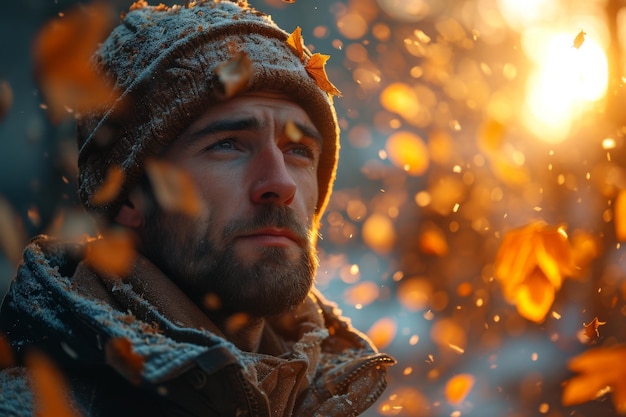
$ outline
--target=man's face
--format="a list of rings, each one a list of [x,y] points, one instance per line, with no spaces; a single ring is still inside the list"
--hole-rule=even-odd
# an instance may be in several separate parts
[[[283,96],[267,93],[250,93],[233,98],[210,108],[187,129],[162,155],[163,160],[188,173],[194,181],[202,207],[200,215],[193,217],[180,213],[168,212],[159,207],[153,194],[149,191],[144,227],[140,229],[140,237],[145,255],[159,266],[197,302],[217,296],[223,313],[243,312],[260,317],[279,313],[303,301],[311,287],[317,266],[317,259],[310,234],[314,233],[313,218],[318,194],[317,169],[321,148],[321,137],[303,109]]]

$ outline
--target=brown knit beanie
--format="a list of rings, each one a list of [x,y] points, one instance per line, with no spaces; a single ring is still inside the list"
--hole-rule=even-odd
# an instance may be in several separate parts
[[[316,212],[318,221],[328,201],[335,176],[339,146],[339,131],[332,98],[324,84],[315,81],[306,67],[312,55],[306,47],[287,43],[289,34],[281,29],[267,16],[251,8],[244,2],[214,1],[195,1],[187,7],[148,6],[143,2],[137,2],[95,54],[94,63],[99,74],[111,80],[119,97],[112,103],[77,115],[79,158],[79,197],[88,210],[111,217],[115,215],[130,192],[139,182],[143,174],[146,159],[157,154],[173,141],[210,106],[225,98],[225,86],[218,75],[220,67],[244,53],[251,62],[251,72],[244,91],[265,90],[281,91],[305,110],[323,137],[322,152],[318,169],[318,183],[319,191]],[[123,179],[116,197],[103,202],[94,202],[93,195],[104,186],[111,167],[122,168]]]

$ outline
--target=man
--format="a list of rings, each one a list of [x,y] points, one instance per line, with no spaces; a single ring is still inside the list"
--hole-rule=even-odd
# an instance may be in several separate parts
[[[7,368],[0,373],[0,415],[42,415],[50,411],[50,386],[66,381],[68,389],[59,394],[72,412],[87,416],[357,416],[374,403],[386,386],[385,368],[395,360],[379,352],[312,287],[317,264],[315,245],[319,222],[329,197],[337,163],[338,129],[331,94],[338,93],[319,66],[321,55],[313,55],[303,44],[296,30],[291,36],[277,27],[270,18],[239,2],[194,2],[186,7],[152,7],[138,1],[96,53],[94,63],[102,77],[112,80],[116,92],[112,101],[77,115],[79,154],[79,194],[85,207],[101,220],[102,236],[84,243],[64,243],[41,235],[30,243],[1,310],[0,329],[24,365]],[[64,379],[42,382],[41,358],[49,358]],[[114,250],[115,236],[130,236],[135,245],[133,250]]]

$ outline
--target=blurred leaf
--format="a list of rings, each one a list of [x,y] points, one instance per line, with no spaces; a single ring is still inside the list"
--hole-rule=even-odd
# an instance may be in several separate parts
[[[303,134],[294,122],[290,120],[288,120],[285,125],[285,133],[288,139],[293,142],[300,142],[303,136]]]
[[[571,359],[568,364],[569,369],[579,374],[566,382],[562,396],[562,403],[567,406],[579,404],[593,400],[611,391],[613,404],[619,414],[626,414],[626,346],[621,345],[610,347],[603,347],[591,349]]]
[[[5,254],[7,258],[13,265],[17,265],[20,261],[22,256],[22,251],[27,238],[21,219],[10,204],[0,194],[0,248]]]
[[[90,4],[76,6],[65,13],[62,17],[53,19],[45,24],[36,35],[33,48],[35,75],[48,106],[48,115],[53,123],[58,123],[69,117],[69,110],[80,112],[88,109],[109,106],[117,99],[118,93],[114,91],[107,79],[96,73],[90,62],[90,59],[100,43],[109,35],[114,9],[105,2],[95,2]]]
[[[146,171],[154,190],[156,198],[163,209],[167,211],[180,212],[192,216],[197,215],[200,211],[201,203],[193,180],[187,172],[169,163],[156,160],[151,160],[146,163]]]
[[[12,367],[16,364],[15,360],[15,356],[12,348],[8,340],[4,335],[0,333],[0,370]]]
[[[91,267],[103,274],[117,276],[123,276],[127,274],[132,266],[136,256],[134,241],[131,233],[124,230],[107,231],[102,237],[92,240],[88,243],[86,255],[85,259]]]
[[[7,81],[0,81],[0,123],[9,111],[13,103],[13,93],[12,89],[10,85]]]
[[[110,167],[102,185],[92,195],[90,199],[91,204],[97,206],[109,203],[115,200],[119,194],[125,178],[124,172],[120,166],[115,165]]]
[[[614,204],[614,220],[616,237],[619,242],[626,242],[626,190],[621,190],[617,195]]]
[[[47,357],[40,353],[35,351],[31,351],[26,354],[25,362],[28,370],[32,378],[32,384],[35,412],[36,417],[79,417],[80,414],[71,406],[71,402],[66,381],[57,367]]]
[[[130,341],[123,337],[116,337],[111,339],[106,343],[105,350],[106,360],[108,364],[123,375],[132,383],[138,385],[141,381],[141,376],[143,372],[144,364],[144,358],[135,352]]]
[[[532,321],[539,322],[543,321],[554,300],[555,292],[560,289],[564,278],[573,274],[575,270],[573,252],[567,236],[562,228],[550,226],[543,222],[538,221],[525,226],[508,232],[505,236],[496,255],[495,264],[495,277],[502,285],[505,297],[508,302],[515,305],[522,316]]]
[[[225,98],[229,98],[235,95],[244,89],[247,85],[252,72],[252,64],[248,56],[244,51],[240,51],[233,56],[230,60],[221,63],[216,67],[215,71],[218,76],[220,81],[224,87],[225,94]]]

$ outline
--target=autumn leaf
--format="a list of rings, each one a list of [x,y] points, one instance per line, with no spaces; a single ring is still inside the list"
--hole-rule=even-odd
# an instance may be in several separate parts
[[[295,142],[300,142],[300,141],[304,135],[303,133],[292,120],[288,120],[285,125],[285,134],[290,141]]]
[[[497,253],[494,266],[495,278],[501,283],[506,301],[516,306],[519,314],[528,319],[537,322],[542,322],[551,307],[556,293],[560,288],[565,277],[573,275],[576,269],[574,264],[573,251],[564,229],[548,225],[543,222],[539,221],[511,231],[505,236]]]
[[[76,6],[68,11],[61,17],[51,20],[42,27],[34,40],[33,53],[36,78],[41,87],[43,95],[47,102],[48,114],[52,122],[58,123],[69,117],[72,110],[79,112],[92,108],[110,105],[116,100],[118,95],[104,77],[98,75],[89,62],[99,43],[110,33],[111,20],[110,16],[114,15],[112,7],[104,2],[96,2],[88,5]]]
[[[603,347],[591,349],[571,359],[567,367],[578,375],[566,381],[562,395],[562,402],[564,406],[576,405],[593,400],[609,392],[611,393],[614,406],[619,414],[626,414],[626,345],[618,345],[611,347]]]
[[[240,92],[247,87],[249,79],[252,73],[252,64],[248,56],[244,51],[240,51],[233,56],[230,60],[221,63],[216,67],[215,72],[217,75],[224,88],[225,98],[229,98]]]
[[[22,221],[18,214],[10,203],[0,194],[0,251],[4,253],[5,257],[16,266],[22,259],[22,251],[27,239],[27,235]]]
[[[626,242],[626,190],[621,190],[617,195],[615,199],[614,206],[614,221],[616,237],[618,241],[622,242]]]
[[[50,417],[54,416],[65,417],[79,417],[79,415],[71,405],[67,384],[64,377],[56,366],[47,357],[40,353],[35,351],[27,353],[25,361],[28,370],[32,378],[32,386],[35,411],[35,415],[41,417]]]
[[[296,26],[296,29],[291,33],[287,39],[287,43],[295,52],[298,57],[302,60],[304,60],[304,54],[303,41],[301,33],[301,28]]]
[[[91,240],[87,245],[86,257],[85,258],[87,263],[96,270],[104,274],[118,276],[123,276],[127,274],[132,265],[136,255],[133,237],[129,232],[122,230],[116,230],[114,231],[109,231],[99,238]]]
[[[585,40],[585,36],[586,34],[582,29],[577,35],[574,40],[572,46],[577,49],[579,49],[583,44]]]
[[[341,93],[329,80],[325,70],[326,61],[331,57],[328,55],[324,55],[317,53],[312,55],[308,62],[306,63],[305,68],[307,72],[316,82],[319,87],[328,94],[341,97]]]
[[[124,172],[120,166],[115,165],[110,167],[102,184],[95,192],[90,199],[91,204],[97,206],[109,203],[115,200],[121,191],[121,187],[124,181],[125,176]]]
[[[584,324],[585,332],[585,336],[592,341],[599,339],[600,335],[599,331],[599,327],[606,324],[606,322],[599,321],[598,317],[594,317],[594,319],[588,324]]]
[[[197,215],[200,211],[201,204],[193,180],[188,173],[180,169],[169,163],[155,160],[151,160],[146,163],[146,170],[154,191],[157,200],[163,209],[168,211],[179,212],[192,216]]]
[[[0,333],[0,370],[4,369],[9,368],[15,365],[15,356],[12,348],[8,340],[4,335]]]
[[[12,105],[13,101],[13,93],[12,89],[10,85],[7,81],[1,81],[0,84],[0,123],[9,111]]]
[[[130,341],[123,337],[117,337],[111,339],[106,343],[105,350],[106,359],[107,363],[127,378],[132,384],[139,384],[141,381],[141,377],[144,366],[144,358],[135,352]]]

